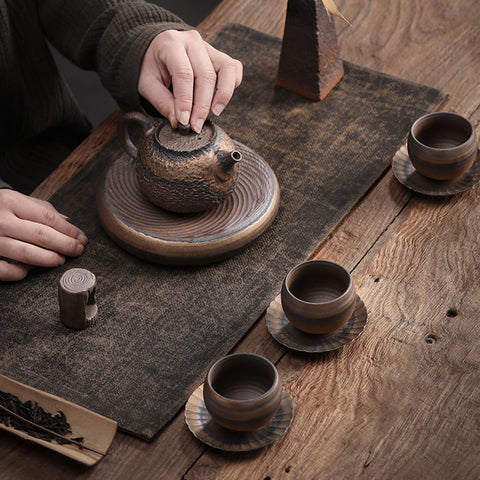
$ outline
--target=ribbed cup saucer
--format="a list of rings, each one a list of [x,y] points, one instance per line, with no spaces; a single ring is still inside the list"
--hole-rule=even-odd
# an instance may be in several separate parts
[[[289,427],[293,418],[293,403],[288,393],[282,389],[282,397],[278,411],[270,422],[265,426],[259,429],[250,431],[235,431],[227,429],[215,423],[206,408],[203,398],[203,383],[194,391],[187,402],[185,409],[185,420],[188,427],[195,437],[204,443],[219,450],[235,452],[248,451],[258,449],[272,443],[280,438],[285,434]]]
[[[291,349],[302,352],[315,353],[320,353],[335,350],[355,340],[363,331],[367,322],[367,311],[365,305],[358,295],[356,297],[356,303],[354,313],[344,326],[332,332],[324,334],[309,334],[297,329],[289,322],[284,313],[282,308],[280,294],[272,302],[268,308],[266,314],[266,326],[273,338],[283,345]]]
[[[480,181],[480,154],[478,151],[476,159],[469,171],[457,178],[450,180],[444,180],[442,181],[430,179],[418,173],[411,162],[408,153],[407,146],[403,145],[396,153],[392,161],[392,169],[394,174],[398,181],[411,190],[423,194],[433,196],[447,196],[466,191]]]

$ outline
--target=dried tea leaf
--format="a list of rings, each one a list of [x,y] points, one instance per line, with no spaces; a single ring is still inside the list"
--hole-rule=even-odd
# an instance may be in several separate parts
[[[351,26],[350,22],[348,21],[338,9],[334,1],[335,0],[322,0],[325,7],[329,15],[331,14],[335,15],[344,20],[347,24]]]
[[[69,424],[65,415],[61,410],[54,416],[47,412],[35,402],[29,400],[23,403],[20,399],[11,393],[0,391],[0,422],[15,429],[24,431],[33,437],[41,439],[50,442],[54,440],[61,445],[66,444],[71,444],[75,445],[81,449],[85,449],[104,456],[105,453],[91,447],[84,445],[84,437],[68,438],[64,435],[71,433],[71,429]]]
[[[35,402],[28,400],[24,403],[16,396],[7,392],[0,391],[0,422],[15,429],[24,431],[33,437],[40,438],[47,441],[58,440],[55,435],[63,436],[72,432],[69,424],[64,413],[60,411],[54,416],[47,412]]]

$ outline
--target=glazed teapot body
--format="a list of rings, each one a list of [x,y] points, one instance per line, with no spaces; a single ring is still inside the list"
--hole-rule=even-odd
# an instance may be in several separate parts
[[[173,129],[166,120],[155,127],[148,117],[138,112],[131,112],[124,115],[119,122],[119,138],[125,150],[136,162],[136,172],[140,190],[152,203],[166,210],[181,213],[197,212],[213,208],[224,200],[234,189],[238,175],[239,163],[242,157],[240,152],[236,150],[232,139],[221,129],[208,119],[198,135],[187,127]],[[137,148],[130,137],[129,129],[132,124],[141,125],[144,130],[144,139]]]

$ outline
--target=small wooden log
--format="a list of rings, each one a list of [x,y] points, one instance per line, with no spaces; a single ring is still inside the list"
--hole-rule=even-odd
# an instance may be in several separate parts
[[[317,101],[323,99],[340,80],[344,74],[343,65],[339,55],[339,50],[336,33],[333,21],[326,10],[321,0],[288,0],[287,11],[276,85],[303,96]]]
[[[60,310],[60,319],[64,325],[71,328],[82,329],[92,326],[96,322],[98,308],[95,302],[96,278],[94,274],[85,269],[78,268],[74,268],[65,272],[60,279],[58,287],[58,294]]]

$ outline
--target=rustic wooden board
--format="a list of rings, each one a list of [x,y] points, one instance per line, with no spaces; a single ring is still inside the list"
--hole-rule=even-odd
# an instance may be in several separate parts
[[[22,402],[30,401],[35,402],[48,413],[55,416],[60,410],[64,413],[71,428],[71,433],[66,438],[84,437],[83,444],[96,451],[84,449],[72,444],[61,444],[53,440],[51,442],[31,436],[23,430],[19,430],[0,422],[0,429],[47,448],[88,466],[93,466],[105,456],[112,442],[117,430],[117,422],[97,414],[59,397],[23,384],[0,373],[0,390],[14,395]]]

